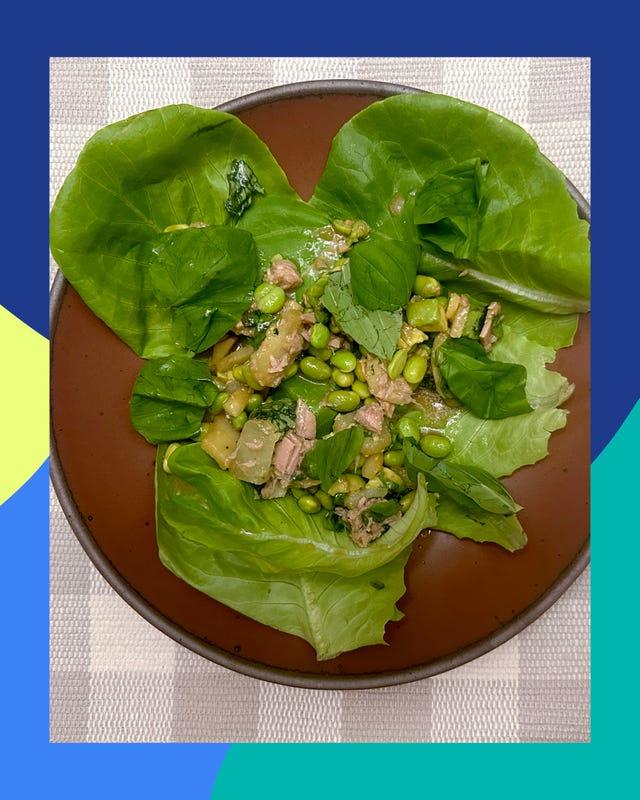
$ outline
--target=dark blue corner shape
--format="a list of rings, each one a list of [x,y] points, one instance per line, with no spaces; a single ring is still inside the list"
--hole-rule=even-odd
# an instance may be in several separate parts
[[[2,537],[4,569],[0,587],[3,616],[3,654],[0,660],[3,718],[0,746],[5,766],[2,779],[3,795],[8,798],[36,797],[42,795],[70,800],[112,800],[116,798],[208,800],[220,766],[228,750],[228,744],[50,744],[49,739],[49,706],[48,595],[49,465],[46,461],[33,477],[0,507],[0,533]]]

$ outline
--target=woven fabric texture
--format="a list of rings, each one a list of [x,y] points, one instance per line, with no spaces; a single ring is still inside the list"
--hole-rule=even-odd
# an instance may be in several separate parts
[[[493,651],[461,667],[435,677],[395,687],[354,691],[331,691],[299,689],[260,681],[220,667],[181,647],[145,621],[115,593],[89,561],[70,528],[52,490],[50,528],[50,739],[54,742],[583,742],[590,740],[590,576],[588,568],[547,612],[515,637]],[[176,101],[211,107],[254,91],[291,82],[336,78],[381,80],[448,94],[490,108],[523,126],[584,196],[590,199],[590,60],[581,58],[53,58],[50,63],[50,200],[51,204],[86,140],[101,126],[141,111]],[[58,267],[50,261],[51,281]]]

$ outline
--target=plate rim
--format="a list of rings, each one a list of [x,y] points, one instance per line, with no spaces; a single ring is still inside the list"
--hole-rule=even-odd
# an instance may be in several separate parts
[[[590,533],[576,556],[545,591],[529,606],[491,634],[451,653],[418,666],[399,670],[347,675],[311,673],[265,665],[233,654],[190,633],[157,609],[124,578],[105,554],[83,519],[68,484],[56,442],[52,419],[50,414],[50,478],[59,503],[72,531],[92,563],[117,594],[144,619],[171,639],[207,660],[248,677],[295,688],[333,690],[360,690],[402,685],[442,674],[487,654],[516,636],[553,606],[591,563]],[[325,79],[280,85],[258,90],[215,106],[215,110],[237,113],[270,102],[323,94],[378,95],[381,99],[392,95],[425,93],[429,91],[390,82],[348,79]],[[66,290],[71,286],[58,267],[49,294],[50,368],[53,362],[53,347],[58,319]],[[569,193],[576,203],[579,216],[590,222],[590,204],[568,178],[564,176]],[[50,382],[54,372],[50,369]]]

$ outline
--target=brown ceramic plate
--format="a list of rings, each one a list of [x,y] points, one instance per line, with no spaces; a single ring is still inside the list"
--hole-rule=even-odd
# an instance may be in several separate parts
[[[52,478],[59,500],[79,540],[101,573],[127,602],[156,627],[191,650],[223,666],[254,677],[295,686],[327,689],[366,688],[402,683],[438,674],[482,655],[515,635],[541,614],[565,591],[589,562],[589,318],[582,318],[573,348],[559,352],[556,367],[575,384],[575,392],[565,406],[570,412],[567,428],[551,436],[549,457],[535,466],[523,468],[504,482],[524,509],[519,515],[530,540],[525,549],[512,555],[493,544],[479,544],[437,532],[417,538],[406,572],[407,592],[399,604],[405,619],[387,625],[387,646],[369,646],[321,663],[304,640],[263,626],[200,593],[170,573],[158,560],[154,526],[154,448],[146,443],[130,426],[128,407],[131,388],[142,362],[96,317],[60,275],[51,292],[51,355]],[[380,98],[414,89],[369,81],[325,81],[299,84],[259,92],[221,106],[247,123],[268,145],[302,198],[308,199],[322,171],[333,135],[353,114]],[[568,184],[582,216],[590,215],[586,201]]]

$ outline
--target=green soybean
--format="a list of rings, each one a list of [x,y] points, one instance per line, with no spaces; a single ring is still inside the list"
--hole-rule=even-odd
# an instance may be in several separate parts
[[[408,351],[405,349],[398,349],[389,362],[387,368],[387,373],[390,379],[394,380],[401,375],[407,362]]]
[[[407,359],[406,363],[402,371],[403,376],[408,383],[413,384],[417,384],[422,381],[426,374],[428,363],[425,357],[418,355],[413,355]]]
[[[419,423],[415,418],[409,415],[405,415],[398,420],[396,424],[396,431],[400,439],[411,438],[418,442],[420,439],[421,432]]]
[[[332,379],[338,386],[342,388],[346,388],[351,387],[354,382],[354,377],[353,373],[345,372],[334,368],[332,372]]]
[[[372,396],[368,386],[366,382],[359,380],[356,378],[353,382],[351,386],[351,390],[355,392],[360,398],[364,400]]]
[[[250,413],[258,408],[262,404],[263,400],[262,396],[258,393],[254,393],[249,399],[246,406],[246,411]]]
[[[407,511],[414,499],[416,494],[415,489],[402,496],[399,501],[403,513]]]
[[[384,453],[383,458],[383,464],[388,467],[398,467],[404,465],[404,454],[402,450],[389,450]]]
[[[216,415],[221,412],[224,405],[229,398],[229,393],[224,391],[218,393],[209,409],[209,412],[212,417]]]
[[[310,345],[315,348],[321,349],[322,348],[326,348],[331,338],[331,332],[327,326],[321,323],[315,323],[310,330]]]
[[[300,497],[297,501],[298,506],[304,513],[311,514],[318,513],[322,507],[321,502],[313,495],[306,494]]]
[[[441,294],[442,288],[438,280],[430,276],[424,275],[417,275],[413,287],[413,292],[425,298],[435,297]]]
[[[451,453],[453,447],[452,443],[445,435],[430,433],[421,437],[419,442],[421,450],[427,455],[434,458],[443,458],[447,456]]]
[[[361,490],[366,486],[364,479],[360,476],[354,473],[345,473],[337,479],[328,490],[328,494],[334,498],[334,502],[339,505],[342,503],[342,498],[337,496]]]
[[[448,326],[444,308],[440,297],[428,298],[410,301],[406,308],[407,321],[411,326],[416,327],[426,332],[442,332],[446,331]]]
[[[280,311],[285,303],[286,295],[282,288],[274,284],[264,282],[258,286],[254,292],[254,302],[257,308],[264,313],[276,313]]]
[[[331,349],[327,347],[321,348],[310,346],[307,351],[309,355],[313,355],[314,356],[322,361],[329,361],[332,353]]]
[[[315,381],[322,382],[327,381],[331,376],[332,371],[330,366],[325,362],[314,356],[308,356],[299,361],[299,368],[303,375],[308,378]]]
[[[328,277],[324,276],[319,278],[315,283],[311,285],[307,291],[307,296],[315,299],[319,298],[323,293],[328,281]]]
[[[244,411],[238,415],[232,418],[231,421],[232,426],[237,430],[241,430],[246,422],[248,417],[246,412]]]
[[[345,350],[338,350],[330,357],[330,363],[338,369],[344,372],[353,372],[356,368],[357,362],[357,358],[351,351]]]
[[[329,494],[321,489],[318,489],[314,496],[320,503],[322,507],[326,510],[333,510],[334,506],[333,500]]]
[[[341,413],[347,413],[356,410],[360,404],[361,400],[357,393],[346,389],[329,392],[326,398],[326,404],[332,409]]]
[[[299,364],[297,361],[293,361],[287,369],[284,375],[284,380],[291,378],[296,375],[299,369]]]

